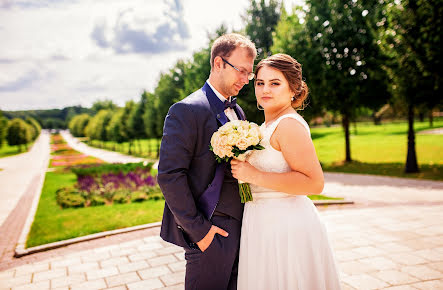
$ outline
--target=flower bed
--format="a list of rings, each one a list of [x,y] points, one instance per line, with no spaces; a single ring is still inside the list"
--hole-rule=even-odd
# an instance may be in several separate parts
[[[77,175],[77,183],[72,187],[64,187],[57,190],[56,194],[57,202],[62,208],[75,207],[83,207],[105,205],[116,203],[120,204],[134,202],[141,202],[147,200],[158,200],[164,198],[154,176],[152,174],[152,163],[130,163],[128,164],[107,164],[83,165],[71,167],[71,171]]]
[[[75,166],[81,164],[92,164],[103,163],[103,161],[94,157],[83,154],[77,151],[72,149],[64,140],[59,134],[51,134],[51,158],[50,167],[64,167]]]

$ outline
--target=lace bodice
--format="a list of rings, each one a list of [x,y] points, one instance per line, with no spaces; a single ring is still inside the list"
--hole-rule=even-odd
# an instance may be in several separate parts
[[[281,116],[270,124],[263,123],[260,128],[263,138],[260,144],[266,149],[260,150],[254,150],[248,158],[247,161],[256,168],[262,171],[269,172],[277,172],[279,173],[288,172],[292,169],[290,167],[284,158],[282,153],[271,146],[270,139],[276,128],[281,120],[287,118],[293,118],[300,122],[307,130],[310,135],[309,127],[307,123],[299,114],[294,112],[295,113],[287,114]],[[263,192],[268,193],[274,191],[272,190],[257,186],[251,183],[251,191],[255,199],[257,194]],[[281,195],[287,195],[283,193],[278,193]]]

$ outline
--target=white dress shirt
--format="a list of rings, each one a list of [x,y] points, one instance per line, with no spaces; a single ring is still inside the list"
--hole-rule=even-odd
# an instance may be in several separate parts
[[[230,121],[234,120],[238,120],[238,118],[235,111],[231,108],[228,108],[224,110],[224,112],[225,114]],[[209,79],[206,81],[210,87],[219,99],[224,103],[226,100],[226,98],[213,87],[209,81]],[[232,99],[231,95],[228,100],[231,101],[231,97]]]

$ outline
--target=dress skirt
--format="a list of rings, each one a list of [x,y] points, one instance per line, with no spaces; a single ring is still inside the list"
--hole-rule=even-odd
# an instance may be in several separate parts
[[[303,290],[340,289],[339,276],[335,260],[325,227],[312,201],[306,196],[296,196],[275,192],[254,193],[254,201],[246,203],[243,218],[240,247],[238,285],[238,290],[266,290]]]

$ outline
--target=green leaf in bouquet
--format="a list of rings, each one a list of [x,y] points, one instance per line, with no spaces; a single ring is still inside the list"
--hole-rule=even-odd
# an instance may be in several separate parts
[[[254,150],[262,150],[266,148],[259,144],[257,145],[255,145],[253,149]]]

